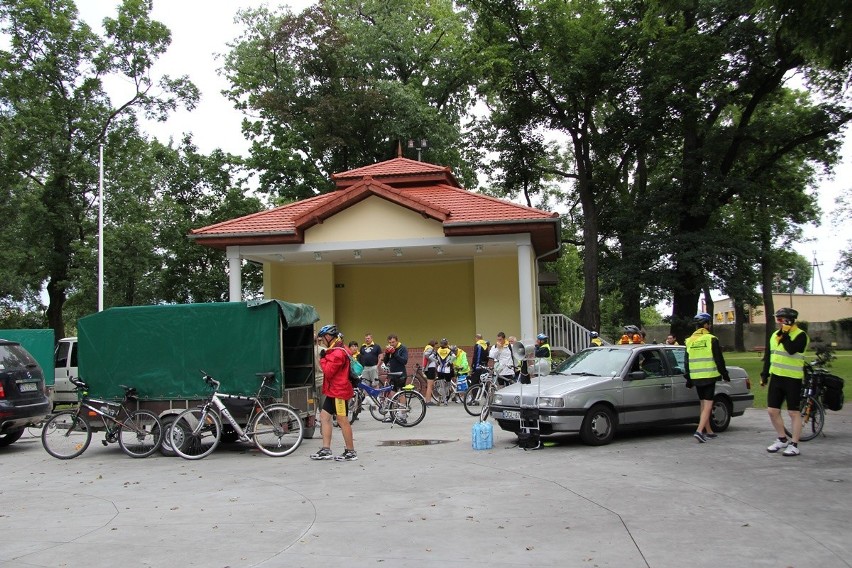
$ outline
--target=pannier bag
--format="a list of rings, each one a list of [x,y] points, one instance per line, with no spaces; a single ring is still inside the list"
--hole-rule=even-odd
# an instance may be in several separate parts
[[[827,374],[822,376],[822,382],[824,387],[823,392],[823,405],[830,410],[834,411],[838,411],[842,409],[844,402],[844,392],[843,394],[844,383],[843,379],[833,375]]]

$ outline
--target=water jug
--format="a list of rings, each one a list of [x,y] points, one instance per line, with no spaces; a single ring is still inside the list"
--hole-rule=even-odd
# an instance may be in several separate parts
[[[493,448],[493,425],[489,422],[485,422],[479,422],[475,423],[472,429],[472,446],[474,450],[485,450]]]
[[[457,378],[457,392],[465,392],[468,388],[467,375],[459,375]]]

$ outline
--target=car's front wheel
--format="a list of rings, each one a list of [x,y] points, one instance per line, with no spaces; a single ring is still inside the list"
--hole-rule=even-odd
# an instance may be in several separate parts
[[[599,404],[594,406],[589,410],[584,419],[581,427],[580,434],[581,440],[588,445],[598,446],[610,443],[614,436],[616,424],[616,420],[615,415],[611,408],[603,404]]]
[[[713,432],[722,432],[726,430],[730,424],[732,413],[732,407],[731,403],[726,397],[720,396],[716,396],[713,400],[713,404],[710,419]]]

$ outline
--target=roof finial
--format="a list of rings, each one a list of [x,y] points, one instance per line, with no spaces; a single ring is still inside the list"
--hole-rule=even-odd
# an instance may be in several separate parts
[[[403,157],[403,151],[401,143],[401,140],[398,140],[398,153],[397,157],[399,158]]]

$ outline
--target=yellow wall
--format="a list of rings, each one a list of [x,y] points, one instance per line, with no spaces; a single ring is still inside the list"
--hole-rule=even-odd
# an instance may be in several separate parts
[[[408,347],[423,347],[430,338],[448,338],[452,344],[470,344],[475,331],[473,305],[473,286],[472,263],[468,261],[443,263],[382,265],[370,266],[338,266],[335,276],[335,299],[337,323],[348,339],[363,340],[363,334],[369,330],[379,343],[384,341],[388,333],[396,333]]]
[[[777,294],[773,293],[773,302],[776,310],[782,307],[792,307],[798,311],[800,320],[811,322],[827,322],[845,318],[852,317],[852,300],[837,295],[807,294]],[[733,302],[730,298],[724,298],[714,301],[714,314],[716,323],[723,324],[734,324],[733,312]],[[765,319],[763,304],[752,308],[752,323],[763,323]]]
[[[476,258],[474,264],[475,304],[476,332],[482,333],[485,338],[494,343],[497,332],[504,331],[509,336],[520,334],[520,313],[518,305],[519,284],[518,279],[517,256],[492,258],[491,257]]]
[[[335,314],[333,266],[329,263],[322,263],[299,265],[288,265],[281,263],[264,263],[264,292],[266,298],[296,303],[305,303],[314,306],[320,317],[317,327],[329,323],[335,323],[333,318]]]
[[[422,215],[376,196],[372,196],[336,214],[321,224],[313,226],[305,232],[305,243],[339,242],[389,239],[394,240],[414,238],[443,237],[443,226],[439,221],[432,219],[424,219]]]

